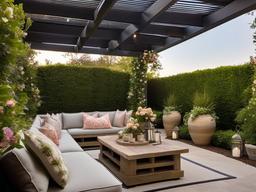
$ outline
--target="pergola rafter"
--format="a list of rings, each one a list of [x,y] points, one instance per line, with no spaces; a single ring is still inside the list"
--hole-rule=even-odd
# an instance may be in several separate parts
[[[33,24],[29,30],[28,35],[25,40],[31,44],[32,48],[46,50],[64,51],[73,52],[119,55],[135,56],[141,53],[146,49],[153,49],[158,52],[178,44],[226,22],[236,17],[252,10],[256,9],[256,0],[135,0],[131,1],[127,0],[93,0],[89,1],[75,0],[58,0],[54,1],[50,0],[15,0],[15,3],[23,3],[24,9],[28,16],[32,18]],[[136,33],[136,38],[133,37]]]

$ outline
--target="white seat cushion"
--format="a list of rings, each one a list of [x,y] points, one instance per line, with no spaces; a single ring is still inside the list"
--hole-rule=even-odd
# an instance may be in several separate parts
[[[76,128],[68,129],[68,131],[70,134],[70,135],[74,136],[87,135],[91,135],[108,134],[116,134],[121,130],[123,130],[123,128],[115,127],[111,127],[113,128],[105,129],[88,129]]]
[[[63,153],[63,158],[68,168],[70,176],[67,183],[66,188],[62,189],[56,185],[52,185],[49,187],[48,192],[89,192],[87,191],[94,192],[121,192],[122,190],[121,183],[102,165],[97,161],[91,157],[85,152],[74,152],[70,153]]]
[[[67,130],[62,130],[61,133],[61,139],[59,141],[59,146],[58,146],[60,150],[62,153],[71,152],[83,152],[83,150],[72,137],[68,132]]]

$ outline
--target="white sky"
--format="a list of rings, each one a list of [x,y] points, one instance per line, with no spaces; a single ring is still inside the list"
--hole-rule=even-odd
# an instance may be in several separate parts
[[[160,76],[168,76],[181,73],[194,71],[200,69],[214,68],[219,66],[232,65],[237,65],[242,64],[248,61],[250,56],[255,54],[252,36],[254,31],[250,28],[250,24],[255,16],[253,16],[246,14],[209,31],[191,39],[164,51],[160,53],[160,58],[163,68],[160,72]],[[40,63],[45,63],[45,59],[47,59],[54,63],[60,62],[61,63],[65,63],[68,59],[64,57],[65,53],[61,52],[43,51],[37,51],[38,53],[36,60]],[[93,59],[99,57],[98,55],[92,55]]]

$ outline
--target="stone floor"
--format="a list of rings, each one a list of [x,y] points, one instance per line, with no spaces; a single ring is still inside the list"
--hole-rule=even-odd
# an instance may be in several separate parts
[[[180,141],[172,141],[173,145],[185,147],[189,149],[189,153],[183,154],[182,156],[212,168],[233,176],[238,178],[229,180],[219,181],[209,183],[199,184],[182,187],[165,190],[160,191],[167,192],[167,191],[174,192],[256,192],[256,168],[242,162],[225,156],[211,151],[194,146]]]
[[[234,179],[209,183],[194,185],[173,189],[166,190],[164,191],[183,192],[252,192],[256,191],[256,168],[236,160],[211,151],[207,150],[194,146],[178,141],[173,141],[175,145],[177,145],[189,148],[189,153],[183,155],[183,156],[213,168],[221,171],[230,175],[237,177],[237,179]]]

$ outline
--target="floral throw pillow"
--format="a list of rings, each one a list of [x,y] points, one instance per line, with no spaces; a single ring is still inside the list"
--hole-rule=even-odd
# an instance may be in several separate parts
[[[83,128],[86,129],[99,129],[110,128],[112,127],[111,124],[109,117],[109,115],[107,114],[103,115],[103,116],[98,118],[96,117],[91,116],[87,114],[84,114],[83,117]]]
[[[68,180],[69,174],[68,170],[61,155],[61,153],[56,145],[48,138],[44,135],[38,131],[33,130],[33,131],[29,130],[24,132],[25,139],[25,143],[26,147],[33,151],[35,155],[39,158],[46,169],[52,178],[57,184],[63,188],[66,186]]]

